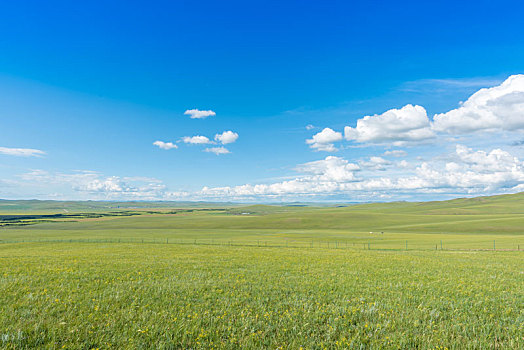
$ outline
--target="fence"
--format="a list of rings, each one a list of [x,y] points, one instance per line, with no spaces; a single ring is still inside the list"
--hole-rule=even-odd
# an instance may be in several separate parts
[[[400,241],[396,240],[375,242],[352,241],[346,240],[346,241],[314,240],[308,241],[286,240],[248,240],[206,239],[185,239],[163,238],[83,238],[81,239],[36,239],[0,240],[0,244],[41,243],[85,243],[108,244],[162,244],[214,246],[241,247],[277,248],[343,249],[352,250],[380,250],[403,251],[409,250],[414,251],[421,250],[446,251],[524,251],[524,245],[519,242],[511,242],[503,241],[498,244],[496,240],[485,242],[448,242],[441,240],[438,242],[434,242],[411,240]]]

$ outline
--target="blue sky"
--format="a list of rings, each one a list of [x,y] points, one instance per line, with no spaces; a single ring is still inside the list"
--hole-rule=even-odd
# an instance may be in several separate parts
[[[129,199],[271,201],[349,201],[434,199],[521,191],[524,178],[522,141],[524,125],[524,43],[523,4],[517,1],[433,2],[268,1],[248,2],[232,1],[118,2],[17,1],[0,3],[0,198],[79,199]],[[206,118],[191,118],[186,110],[214,111]],[[205,136],[206,145],[183,142],[192,136]],[[225,143],[214,135],[230,131]],[[173,144],[171,149],[159,148],[157,141]]]

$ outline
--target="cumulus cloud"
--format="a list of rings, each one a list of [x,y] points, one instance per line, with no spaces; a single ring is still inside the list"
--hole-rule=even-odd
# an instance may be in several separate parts
[[[78,171],[70,173],[64,173],[50,172],[42,170],[33,170],[19,176],[18,185],[23,187],[51,189],[55,192],[61,192],[68,193],[72,191],[81,199],[113,199],[132,200],[136,199],[141,200],[157,200],[165,198],[167,194],[167,187],[159,180],[154,178],[136,177],[102,176],[102,174],[92,171]]]
[[[183,137],[182,140],[184,143],[195,144],[208,144],[213,143],[205,136],[197,135],[191,137],[187,136]]]
[[[114,176],[101,179],[94,179],[91,181],[85,183],[80,186],[76,188],[84,191],[95,192],[103,192],[107,193],[122,192],[129,192],[135,190],[130,186],[124,182],[117,176]]]
[[[351,163],[341,157],[329,156],[324,159],[303,164],[296,167],[296,171],[309,175],[308,180],[323,181],[353,181],[356,179],[354,173],[360,170],[360,168],[357,164]]]
[[[481,89],[468,98],[466,102],[462,103],[460,107],[445,113],[434,115],[433,130],[455,134],[460,134],[483,130],[520,130],[524,129],[524,75],[512,75],[500,85],[490,88]]]
[[[160,148],[165,150],[174,149],[178,148],[179,147],[171,142],[156,141],[152,144],[159,147]]]
[[[36,149],[18,148],[14,148],[0,147],[0,154],[15,156],[30,157],[38,157],[43,156],[46,154],[44,151]]]
[[[392,164],[391,162],[381,157],[373,156],[367,160],[363,160],[358,163],[361,167],[373,170],[379,170],[381,171],[386,170],[387,166]]]
[[[458,144],[452,156],[452,161],[443,162],[438,159],[413,165],[405,161],[397,163],[402,172],[389,172],[381,176],[374,176],[369,171],[369,164],[354,164],[342,158],[331,156],[324,159],[299,165],[294,169],[300,174],[294,179],[268,184],[244,185],[231,187],[203,188],[197,195],[209,198],[255,198],[264,197],[279,198],[328,197],[341,195],[347,198],[362,198],[368,200],[404,194],[411,196],[415,194],[445,193],[466,194],[483,194],[497,192],[514,191],[524,187],[524,163],[504,150],[496,149],[490,151],[474,150]],[[377,157],[370,157],[368,163],[385,166],[387,161]],[[360,176],[354,176],[358,172]]]
[[[408,104],[400,109],[392,109],[387,111],[380,115],[367,116],[357,121],[356,127],[345,126],[344,132],[346,140],[362,143],[382,143],[391,142],[395,145],[402,145],[411,142],[417,142],[430,139],[435,137],[434,133],[431,129],[431,125],[425,109],[421,106]]]
[[[471,193],[476,193],[483,190],[488,191],[511,188],[520,185],[524,180],[524,164],[518,158],[513,156],[507,152],[500,149],[494,149],[489,152],[477,150],[473,150],[462,145],[457,145],[456,148],[454,161],[448,162],[443,166],[424,162],[417,169],[417,175],[427,181],[431,187],[442,187],[452,189],[456,191],[459,189],[466,189]]]
[[[476,151],[463,145],[456,145],[456,154],[461,163],[468,166],[472,170],[479,173],[490,172],[511,171],[516,168],[520,169],[521,163],[518,158],[513,156],[509,153],[500,149],[495,149],[488,152],[480,150]]]
[[[369,115],[357,120],[356,126],[345,126],[344,131],[344,136],[346,140],[366,145],[391,143],[397,147],[434,139],[443,133],[454,134],[465,134],[480,131],[524,131],[524,74],[509,76],[505,81],[498,85],[490,88],[482,88],[472,95],[457,108],[444,113],[434,115],[432,119],[428,118],[427,113],[423,106],[409,104],[399,109],[391,109],[381,114]],[[493,80],[479,79],[467,79],[447,80],[426,80],[433,85],[468,87],[480,86],[494,82]],[[313,147],[320,149],[335,150],[332,143],[318,143],[313,140],[307,140]]]
[[[324,128],[322,131],[314,135],[311,139],[307,139],[306,143],[310,145],[310,148],[320,151],[334,152],[338,150],[333,143],[342,140],[342,134],[333,130],[329,128]]]
[[[408,168],[410,166],[409,162],[406,161],[406,160],[402,160],[396,164],[400,168]]]
[[[217,155],[232,153],[226,148],[224,147],[210,147],[212,148],[207,148],[203,151],[213,153]]]
[[[273,197],[294,195],[292,196],[302,196],[331,194],[340,190],[340,184],[358,181],[355,175],[360,169],[359,165],[349,162],[341,157],[329,156],[324,159],[303,164],[296,167],[296,171],[302,174],[301,176],[291,180],[270,184],[244,185],[232,187],[224,187],[214,188],[204,187],[199,193],[199,195],[213,198],[220,197],[239,198],[257,196],[266,196]]]
[[[205,110],[193,109],[189,109],[191,110],[186,110],[184,113],[184,115],[189,115],[191,119],[204,119],[210,116],[215,116],[216,114],[214,111],[210,110]]]
[[[223,144],[228,144],[233,143],[238,139],[239,135],[236,133],[232,131],[224,131],[223,133],[215,135],[215,141],[219,142]]]
[[[311,124],[309,124],[306,126],[306,130],[311,130],[315,128],[315,126]]]

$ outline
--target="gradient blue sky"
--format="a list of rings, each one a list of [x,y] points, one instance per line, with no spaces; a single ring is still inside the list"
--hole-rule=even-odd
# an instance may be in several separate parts
[[[438,126],[432,116],[452,111],[481,88],[496,88],[512,75],[524,73],[524,3],[517,1],[361,1],[88,1],[3,1],[0,6],[0,198],[224,200],[249,201],[331,200],[342,201],[449,198],[459,196],[521,191],[524,178],[522,145],[524,125],[522,75],[500,94],[490,92],[488,101],[472,101],[470,111],[451,116],[452,120]],[[381,134],[373,139],[358,138],[339,140],[346,126],[355,128],[359,120],[407,105],[422,105],[427,112],[429,138]],[[184,136],[204,135],[210,139],[224,131],[233,131],[240,136],[231,144],[190,145],[181,141]],[[329,127],[336,134],[331,142],[321,142],[320,149],[305,141]],[[211,110],[217,114],[204,119],[192,119],[183,113],[188,109]],[[467,124],[473,112],[485,127],[452,127]],[[171,142],[179,148],[166,150],[153,145],[155,141]],[[204,149],[224,146],[230,153],[217,155]],[[378,125],[379,133],[396,123],[395,118]],[[417,121],[400,117],[410,126]],[[41,151],[21,154],[20,149]]]

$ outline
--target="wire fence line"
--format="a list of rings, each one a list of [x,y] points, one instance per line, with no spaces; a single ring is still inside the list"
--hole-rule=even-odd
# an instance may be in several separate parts
[[[362,250],[419,251],[425,250],[444,251],[524,251],[524,244],[503,242],[504,243],[496,245],[498,241],[494,240],[488,244],[465,244],[441,241],[434,243],[422,242],[413,240],[399,241],[366,242],[344,241],[328,241],[316,240],[306,241],[284,240],[251,240],[197,239],[153,238],[104,238],[46,239],[26,239],[10,240],[0,239],[0,244],[43,243],[85,243],[108,244],[158,244],[208,246],[250,247],[269,248],[301,248]]]

